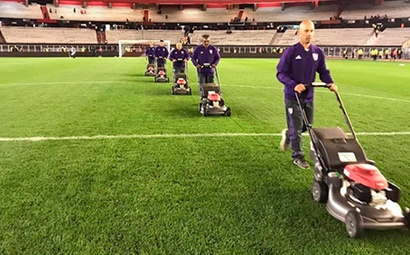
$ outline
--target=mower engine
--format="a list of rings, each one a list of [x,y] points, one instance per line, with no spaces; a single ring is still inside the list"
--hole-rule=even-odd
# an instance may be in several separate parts
[[[208,97],[207,97],[210,102],[210,106],[215,107],[220,107],[220,104],[219,103],[221,99],[221,96],[217,93],[213,92],[209,92]]]
[[[160,76],[165,76],[165,71],[161,70],[158,72],[159,77]]]
[[[381,191],[377,192],[373,190],[371,190],[372,203],[371,201],[370,205],[376,207],[382,207],[386,204],[387,200],[388,200],[386,196],[386,192],[385,191]]]
[[[186,82],[184,78],[179,78],[177,81],[177,83],[181,89],[182,88],[185,86]]]
[[[371,206],[380,208],[384,207],[387,201],[386,191],[389,187],[388,183],[386,179],[374,165],[366,164],[353,164],[345,166],[343,173],[348,177],[350,185],[349,186],[350,192],[351,197],[363,203],[369,204]]]

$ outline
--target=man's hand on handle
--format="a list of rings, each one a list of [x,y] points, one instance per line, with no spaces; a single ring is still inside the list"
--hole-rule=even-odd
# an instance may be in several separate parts
[[[294,90],[300,94],[301,93],[306,90],[306,88],[304,84],[297,84],[294,89]]]
[[[306,86],[303,84],[297,84],[294,89],[294,90],[300,94],[301,93],[306,90]],[[331,83],[329,84],[325,84],[321,85],[324,86],[328,87],[332,92],[337,92],[338,90],[338,88],[336,84]]]
[[[333,92],[337,92],[338,90],[338,88],[336,84],[330,83],[329,85],[328,83],[328,88]]]

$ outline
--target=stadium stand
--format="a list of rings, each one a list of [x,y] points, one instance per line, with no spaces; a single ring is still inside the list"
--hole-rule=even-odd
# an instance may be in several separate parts
[[[168,22],[192,23],[199,22],[228,22],[233,18],[237,16],[239,11],[238,9],[228,10],[224,8],[214,8],[204,11],[198,8],[188,8],[180,11],[177,7],[162,7],[160,13],[156,7],[133,9],[129,7],[120,7],[110,8],[102,6],[89,6],[85,9],[78,6],[62,5],[58,7],[48,4],[47,8],[53,10],[50,14],[50,19],[63,20],[92,21],[124,22],[127,20],[130,22],[143,22],[144,11],[148,11],[151,22],[159,23]],[[75,8],[77,12],[73,12]],[[146,20],[147,23],[150,20]]]
[[[132,30],[123,29],[119,30],[112,30],[106,31],[106,39],[108,43],[116,44],[120,40],[159,40],[163,39],[170,40],[172,44],[180,41],[183,37],[183,33],[181,30],[175,31],[177,30]]]
[[[58,20],[124,22],[128,20],[131,22],[142,22],[145,10],[149,10],[149,17],[152,22],[187,22],[191,23],[202,22],[228,22],[240,13],[243,19],[247,16],[249,21],[254,19],[258,22],[272,22],[299,21],[301,18],[315,20],[313,21],[327,20],[331,17],[337,16],[340,6],[336,4],[328,5],[320,5],[312,9],[308,6],[293,6],[285,8],[283,11],[281,7],[264,7],[253,10],[249,8],[241,9],[210,8],[206,11],[196,8],[186,8],[182,10],[175,6],[162,6],[160,12],[157,7],[133,9],[129,7],[119,7],[109,8],[106,6],[87,6],[87,9],[77,5],[62,5],[55,7],[51,4],[47,4],[46,9],[52,11],[48,13],[51,20]],[[394,17],[410,17],[410,5],[401,1],[385,1],[383,4],[375,6],[370,4],[360,3],[350,4],[345,7],[341,15],[345,19],[363,19],[365,15],[368,18],[375,15]],[[27,6],[21,3],[7,2],[0,2],[0,17],[7,18],[18,18],[39,19],[43,18],[39,5],[33,2]],[[72,11],[76,8],[76,12]]]
[[[17,18],[38,19],[42,19],[43,17],[41,12],[40,5],[37,5],[36,3],[26,6],[21,3],[13,2],[0,2],[0,17],[5,18]]]
[[[303,6],[289,7],[282,11],[280,7],[259,8],[255,11],[248,9],[240,9],[235,8],[230,10],[223,8],[210,8],[206,11],[196,8],[188,8],[181,10],[175,7],[162,7],[160,13],[156,7],[152,7],[145,9],[133,9],[129,7],[121,7],[109,8],[105,6],[89,6],[85,8],[73,5],[62,5],[55,7],[51,4],[47,4],[46,9],[52,11],[48,13],[51,20],[89,21],[125,22],[127,19],[131,22],[143,22],[144,10],[149,10],[149,17],[152,22],[187,22],[192,23],[205,22],[228,22],[237,17],[239,12],[242,12],[242,21],[247,16],[250,22],[253,19],[259,22],[297,21],[302,16],[307,19],[318,20],[326,20],[337,13],[338,5],[329,5],[319,6],[312,10],[307,6]],[[14,2],[0,2],[0,17],[17,18],[22,17],[34,19],[43,19],[40,6],[34,3],[26,7],[23,4]]]
[[[201,38],[202,34],[209,34],[211,38],[213,44],[220,45],[269,45],[276,32],[275,30],[233,30],[232,34],[228,34],[224,31],[196,31],[194,37],[190,40],[195,44],[200,44],[202,39]]]
[[[315,34],[315,43],[319,45],[325,45],[344,46],[348,45],[367,46],[371,46],[375,45],[382,46],[401,45],[406,41],[410,39],[410,28],[388,28],[376,38],[372,28],[346,28],[344,29],[316,29]],[[7,43],[60,43],[71,44],[80,43],[93,44],[98,43],[96,33],[94,29],[31,27],[1,27],[0,31]],[[232,34],[227,34],[226,31],[218,30],[199,30],[190,35],[192,44],[200,44],[202,34],[210,34],[212,43],[216,45],[270,45],[287,46],[298,42],[299,38],[295,33],[297,31],[293,29],[289,29],[284,33],[277,33],[276,30],[233,30]],[[105,32],[107,43],[112,44],[117,44],[119,40],[158,40],[163,39],[170,40],[173,45],[184,37],[183,31],[179,30],[142,30],[120,29],[118,30],[109,30]]]
[[[95,31],[91,29],[64,28],[39,27],[1,27],[0,30],[4,37],[7,43],[61,43],[65,44],[90,43],[97,43],[97,39]]]
[[[364,45],[369,38],[373,36],[373,28],[348,28],[346,29],[315,29],[314,43],[318,45],[333,45],[337,46],[354,45]],[[291,45],[297,43],[300,38],[295,34],[296,30],[288,29],[283,35],[277,44],[282,46]]]
[[[337,5],[322,5],[324,6],[319,6],[312,10],[309,6],[300,6],[290,7],[283,10],[281,7],[273,7],[259,8],[255,11],[249,9],[245,9],[243,16],[245,16],[252,20],[254,18],[258,22],[271,22],[294,21],[299,21],[303,16],[303,19],[309,19],[314,21],[327,20],[331,17],[336,16],[339,6]]]
[[[99,21],[122,22],[126,22],[127,19],[132,22],[142,22],[142,19],[145,12],[141,9],[133,9],[129,7],[120,7],[110,8],[102,6],[89,6],[86,8],[81,8],[80,6],[62,5],[58,7],[53,7],[53,5],[47,4],[47,10],[51,9],[50,17],[51,19],[60,20],[87,21]],[[74,9],[76,10],[74,13]]]
[[[191,35],[191,42],[194,44],[200,44],[202,35],[205,34],[209,34],[213,44],[228,45],[269,45],[276,32],[275,30],[269,30],[265,31],[261,30],[241,30],[235,31],[231,34],[228,34],[224,31],[204,30],[200,30]],[[171,41],[171,43],[175,43],[179,41],[183,38],[183,32],[179,30],[110,30],[106,32],[106,40],[110,43],[118,43],[118,40],[155,40],[166,39]]]
[[[366,41],[364,45],[373,46],[383,46],[396,45],[400,45],[404,44],[407,40],[410,40],[410,28],[386,28],[383,33],[379,33],[378,37],[373,36]]]
[[[316,44],[321,45],[338,45],[342,46],[347,45],[363,45],[369,38],[373,36],[373,28],[348,28],[344,29],[316,29],[314,39]]]
[[[371,16],[375,16],[380,15],[382,18],[385,14],[389,18],[406,18],[410,17],[410,4],[404,3],[404,1],[383,1],[385,2],[381,5],[374,6],[376,5],[365,4],[361,3],[351,4],[345,7],[341,15],[345,19],[364,19],[364,16],[369,19]]]
[[[162,7],[160,15],[157,11],[150,9],[150,17],[153,22],[180,22],[182,23],[187,22],[194,23],[201,22],[205,23],[210,22],[228,22],[239,14],[239,9],[228,10],[224,8],[209,8],[206,12],[200,9],[194,8],[189,8],[182,10],[176,8],[166,7]]]

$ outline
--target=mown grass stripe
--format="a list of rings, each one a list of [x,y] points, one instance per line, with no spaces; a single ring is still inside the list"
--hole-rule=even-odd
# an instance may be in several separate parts
[[[56,82],[44,82],[38,83],[40,82],[28,83],[10,83],[0,84],[0,87],[5,86],[26,86],[49,85],[70,85],[70,84],[74,85],[79,83],[76,81],[60,81]],[[383,97],[371,95],[359,94],[344,92],[339,92],[343,96],[353,96],[357,97],[370,98],[380,100],[378,99],[393,101],[410,103],[410,100],[400,99],[397,98]],[[282,90],[282,87],[262,86],[240,85],[242,84],[230,85],[225,85],[224,83],[223,87],[247,88],[254,89],[269,89]],[[101,84],[122,83],[126,84],[129,82],[125,81],[115,80],[109,81],[81,81],[82,84]],[[329,91],[322,91],[318,90],[319,93],[326,92],[326,93]]]

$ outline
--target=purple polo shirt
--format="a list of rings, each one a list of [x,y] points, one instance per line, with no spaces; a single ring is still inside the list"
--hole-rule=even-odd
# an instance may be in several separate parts
[[[147,47],[145,52],[146,56],[150,57],[154,57],[154,55],[155,47]]]
[[[333,83],[333,80],[326,66],[324,53],[322,49],[315,45],[310,45],[308,52],[304,48],[299,42],[285,50],[277,66],[277,79],[284,84],[284,89],[285,99],[290,100],[296,100],[294,88],[297,84],[301,83],[307,85],[313,83],[315,80],[316,72],[318,72],[321,81],[327,83]],[[304,102],[312,102],[314,98],[314,87],[308,86],[306,90],[300,94]]]
[[[189,55],[187,50],[183,48],[181,50],[175,49],[171,51],[169,58],[172,62],[175,58],[177,61],[178,62],[173,63],[173,66],[176,67],[181,68],[185,68],[185,62],[183,61],[178,61],[179,58],[180,59],[184,60],[189,60]]]
[[[154,53],[155,57],[158,57],[157,62],[158,63],[160,63],[165,64],[166,60],[166,58],[168,58],[169,53],[167,48],[164,46],[157,46],[155,49]],[[161,57],[163,58],[160,58]]]
[[[220,60],[220,55],[216,47],[210,44],[207,48],[203,45],[198,45],[195,49],[193,53],[192,60],[192,62],[194,66],[198,65],[198,64],[202,66],[206,63],[217,65],[219,65],[218,64]],[[214,69],[210,67],[206,67],[204,68],[200,68],[198,69],[200,73],[207,74],[212,74],[214,73]]]

